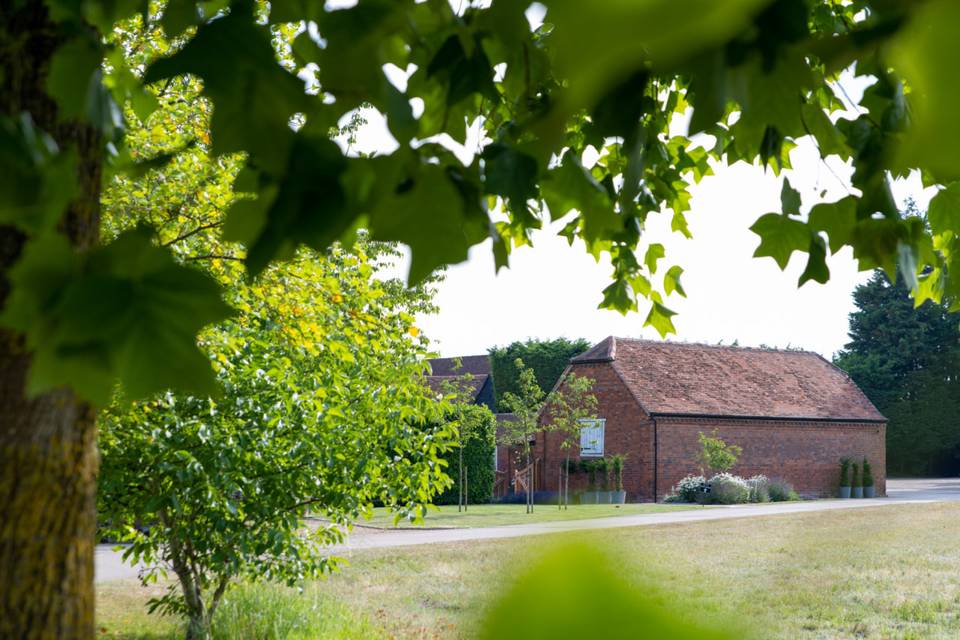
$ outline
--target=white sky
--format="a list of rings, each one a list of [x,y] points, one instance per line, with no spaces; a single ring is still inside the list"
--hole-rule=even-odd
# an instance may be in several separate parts
[[[799,347],[818,352],[828,358],[847,343],[848,315],[853,308],[851,295],[855,286],[869,278],[870,272],[859,273],[850,248],[828,258],[832,278],[825,286],[811,281],[798,289],[797,282],[806,262],[806,254],[795,254],[783,273],[771,258],[751,258],[760,239],[748,229],[760,215],[779,210],[783,175],[802,193],[804,214],[817,202],[837,200],[847,195],[852,169],[834,157],[823,163],[811,142],[803,139],[790,155],[793,168],[777,178],[771,171],[740,163],[732,166],[714,165],[714,174],[692,188],[692,210],[686,214],[693,240],[670,231],[670,214],[650,215],[638,255],[642,257],[648,243],[658,242],[666,246],[666,258],[660,264],[660,274],[676,263],[684,268],[682,282],[688,297],[671,296],[665,303],[679,314],[673,318],[678,333],[667,339],[696,342]],[[607,336],[660,338],[654,329],[642,326],[648,307],[641,301],[640,311],[626,315],[598,309],[602,290],[611,282],[609,261],[595,262],[579,241],[572,247],[554,233],[565,224],[563,220],[534,235],[534,246],[513,251],[509,267],[496,275],[489,241],[472,249],[466,262],[449,268],[436,298],[441,313],[418,320],[422,329],[443,356],[485,353],[489,348],[528,338],[583,337],[594,343]],[[390,152],[397,146],[378,113],[365,111],[369,123],[360,129],[354,152]],[[912,195],[924,209],[934,191],[923,190],[918,175],[893,185],[899,203]],[[479,147],[476,130],[463,148],[447,138],[441,140],[468,164]],[[868,83],[847,73],[839,82],[852,101],[858,101]],[[406,81],[404,70],[385,68],[391,80],[403,91]]]

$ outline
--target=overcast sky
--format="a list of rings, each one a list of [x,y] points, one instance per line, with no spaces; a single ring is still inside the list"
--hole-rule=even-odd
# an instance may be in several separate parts
[[[869,278],[870,273],[858,272],[850,248],[828,259],[832,279],[824,286],[811,281],[798,289],[797,282],[806,262],[806,254],[795,254],[783,273],[771,258],[751,258],[760,239],[748,229],[760,215],[781,209],[779,197],[784,174],[802,194],[804,215],[817,202],[837,200],[849,194],[849,178],[853,170],[835,157],[822,161],[812,143],[803,139],[790,155],[793,169],[778,177],[770,170],[744,164],[714,166],[715,173],[692,188],[691,212],[686,213],[693,240],[670,231],[670,214],[651,215],[638,253],[642,256],[648,243],[661,242],[668,252],[658,271],[678,263],[684,270],[682,281],[688,297],[670,296],[666,304],[679,314],[673,319],[677,332],[670,340],[756,346],[799,347],[830,357],[847,343],[848,315],[853,308],[851,295],[855,286]],[[598,309],[602,290],[611,282],[609,261],[594,262],[579,241],[571,247],[554,233],[565,224],[564,220],[534,235],[534,246],[517,249],[510,257],[510,267],[496,275],[489,241],[474,248],[466,262],[450,267],[436,297],[441,313],[419,319],[420,327],[444,357],[484,353],[491,347],[529,338],[583,337],[595,343],[606,336],[660,338],[652,328],[642,326],[648,309],[641,301],[640,311],[626,315]],[[368,124],[360,129],[354,152],[390,152],[397,146],[381,117],[367,111]],[[922,188],[918,175],[893,185],[900,204],[911,195],[924,210],[933,192]],[[848,74],[841,79],[845,98],[858,102],[867,83]],[[468,164],[479,147],[476,130],[463,147],[442,138]],[[409,72],[387,67],[388,77],[403,91]],[[850,102],[846,114],[852,118],[856,107]]]

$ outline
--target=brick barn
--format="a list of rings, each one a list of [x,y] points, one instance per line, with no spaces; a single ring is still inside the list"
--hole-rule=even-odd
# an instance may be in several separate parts
[[[628,455],[622,479],[629,501],[660,501],[684,475],[697,472],[698,434],[716,431],[726,442],[743,447],[743,452],[732,472],[745,477],[760,474],[788,480],[804,498],[837,495],[840,457],[871,461],[878,495],[885,495],[885,419],[846,374],[813,352],[662,342],[609,337],[572,360],[565,372],[593,378],[598,407],[596,418],[582,434],[580,446],[569,449],[572,458]],[[560,448],[561,433],[540,432],[533,448],[540,468],[536,482],[538,490],[557,491],[559,466],[565,454]],[[570,475],[570,493],[586,488],[583,473]]]

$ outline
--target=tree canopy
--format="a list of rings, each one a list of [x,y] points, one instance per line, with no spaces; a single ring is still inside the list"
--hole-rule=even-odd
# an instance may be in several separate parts
[[[491,239],[497,269],[546,222],[563,223],[562,234],[613,266],[602,306],[624,311],[644,309],[645,322],[664,334],[673,331],[668,296],[683,295],[682,270],[643,229],[651,212],[670,212],[673,230],[688,236],[689,186],[710,173],[713,162],[749,161],[782,171],[797,140],[810,137],[824,157],[837,156],[852,167],[850,194],[836,202],[804,203],[785,180],[780,209],[757,220],[758,256],[772,256],[782,268],[795,251],[808,256],[800,282],[828,279],[827,255],[850,245],[862,269],[881,268],[893,279],[898,268],[917,301],[946,299],[960,309],[960,175],[954,151],[960,141],[958,71],[949,54],[960,37],[960,6],[951,0],[902,3],[889,0],[708,0],[625,2],[542,1],[533,9],[525,2],[451,3],[446,0],[361,0],[350,6],[301,0],[0,0],[0,372],[7,385],[0,406],[10,425],[0,437],[0,505],[60,514],[49,538],[50,554],[16,513],[0,521],[0,576],[42,576],[8,598],[0,622],[21,637],[29,619],[49,621],[33,634],[89,637],[93,628],[89,569],[96,468],[95,406],[106,406],[117,382],[129,399],[174,389],[204,394],[217,390],[217,377],[196,342],[201,330],[231,315],[216,275],[191,268],[169,241],[191,231],[104,230],[100,199],[105,176],[138,173],[189,159],[200,150],[236,167],[235,192],[222,230],[253,277],[305,247],[322,252],[339,241],[348,248],[361,227],[376,241],[400,241],[411,248],[410,280],[418,283],[438,266],[464,260],[470,247]],[[359,155],[333,139],[362,107],[383,115],[397,146],[376,155]],[[891,198],[890,181],[913,170],[940,189],[930,204],[929,224],[900,214]],[[172,83],[190,83],[210,130],[194,137],[157,111]],[[133,154],[124,133],[134,117],[159,139],[182,134],[181,144]],[[851,104],[838,80],[843,71],[872,81],[858,104]],[[122,34],[140,29],[165,35],[139,53]],[[450,148],[476,131],[475,152],[463,162]],[[146,192],[123,201],[124,209],[152,196]],[[216,199],[213,186],[195,192]],[[75,499],[52,506],[61,494]]]
[[[887,469],[896,474],[925,475],[955,474],[960,466],[960,333],[957,316],[949,314],[946,305],[928,301],[917,307],[902,279],[892,282],[880,271],[854,291],[855,311],[850,314],[850,341],[833,361],[845,370],[889,421],[887,428]]]
[[[548,0],[544,21],[532,29],[526,3],[498,2],[455,10],[446,0],[419,3],[366,0],[345,8],[293,1],[169,2],[152,11],[146,2],[51,2],[47,17],[60,37],[44,86],[62,121],[79,120],[99,128],[107,151],[123,147],[121,103],[149,122],[156,102],[143,88],[191,76],[212,112],[209,151],[215,155],[244,153],[237,188],[251,196],[233,204],[225,235],[246,245],[245,264],[253,275],[302,244],[319,250],[365,226],[375,239],[404,242],[412,248],[411,280],[417,281],[442,264],[463,260],[470,246],[492,237],[498,268],[548,220],[567,220],[563,234],[613,262],[613,283],[605,290],[603,306],[626,311],[648,298],[647,322],[665,334],[673,329],[666,296],[683,293],[680,265],[663,267],[664,247],[643,237],[644,220],[651,211],[672,210],[674,230],[687,235],[688,186],[710,172],[710,160],[761,162],[778,172],[789,165],[789,149],[810,135],[824,157],[834,154],[853,165],[852,195],[801,214],[799,196],[785,181],[781,211],[764,215],[753,228],[762,237],[757,255],[773,257],[783,267],[794,250],[809,254],[801,282],[829,278],[825,255],[850,244],[863,268],[900,269],[920,300],[957,292],[955,234],[958,224],[951,146],[960,129],[953,125],[952,70],[937,43],[952,42],[960,13],[948,0],[904,4],[881,1],[744,0],[690,4],[678,20],[673,2],[604,3],[588,12],[572,0]],[[209,383],[188,340],[203,324],[222,317],[213,288],[157,264],[146,270],[130,262],[146,240],[124,239],[129,251],[99,250],[89,258],[69,259],[69,247],[48,237],[64,210],[78,162],[69,140],[58,143],[10,98],[3,126],[5,175],[18,177],[4,192],[3,220],[33,237],[11,277],[13,289],[3,316],[8,325],[25,333],[36,354],[32,389],[70,384],[95,401],[104,397],[84,381],[117,377],[133,391],[145,393],[174,383],[200,388]],[[194,319],[169,332],[169,370],[146,375],[127,363],[147,359],[151,345],[120,324],[90,330],[99,316],[152,305],[175,289],[194,293],[170,298],[171,315]],[[361,107],[382,113],[398,146],[390,152],[360,158],[330,140],[330,130]],[[889,191],[890,179],[919,168],[926,183],[946,186],[931,205],[929,230],[898,212]],[[150,63],[130,64],[108,37],[119,22],[162,29],[172,42]],[[90,300],[89,294],[131,288],[131,278],[153,279],[137,298],[114,296],[116,306],[52,304],[51,300]],[[875,79],[858,106],[845,103],[839,73],[845,69]],[[464,141],[471,125],[482,133],[476,155],[465,165],[441,141]],[[11,3],[7,20],[48,10],[36,0]],[[589,147],[600,157],[592,163],[583,160]],[[122,151],[111,163],[124,167]]]

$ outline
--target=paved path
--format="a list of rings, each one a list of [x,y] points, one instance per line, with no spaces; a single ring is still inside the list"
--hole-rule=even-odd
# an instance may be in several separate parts
[[[467,529],[387,530],[360,529],[355,531],[345,544],[331,550],[343,552],[372,548],[386,548],[415,545],[477,540],[498,539],[563,532],[704,521],[847,509],[865,508],[908,503],[960,501],[960,478],[928,480],[888,480],[888,498],[868,500],[823,500],[803,502],[744,505],[627,516]],[[108,545],[99,545],[96,554],[96,581],[101,582],[137,576],[137,569],[123,564],[118,553]]]

